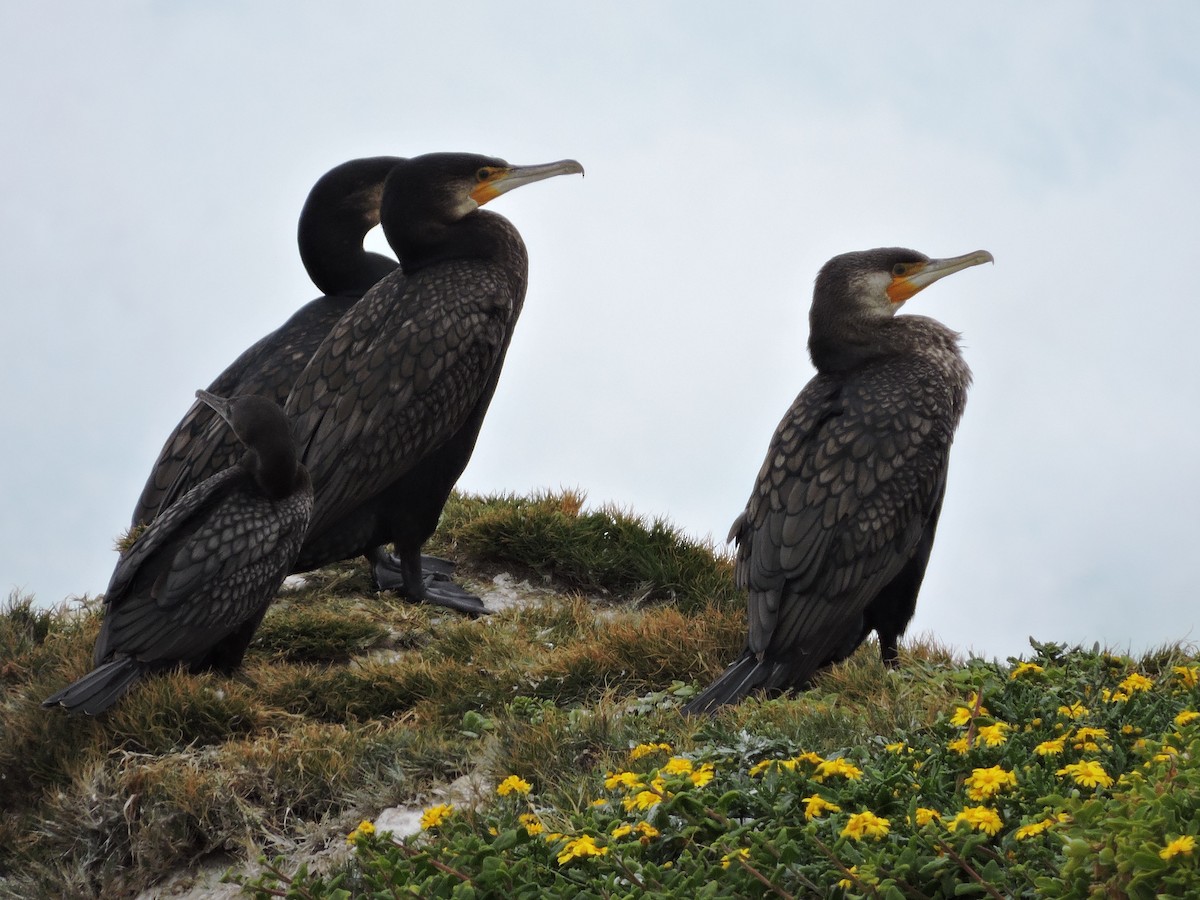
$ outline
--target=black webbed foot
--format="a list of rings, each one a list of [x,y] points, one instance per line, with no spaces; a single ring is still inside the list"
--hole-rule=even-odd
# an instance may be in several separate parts
[[[391,590],[411,602],[441,606],[473,616],[487,615],[491,613],[478,596],[470,593],[449,579],[455,564],[435,557],[415,556],[416,563],[410,569],[407,559],[383,552],[381,547],[372,557],[372,574],[379,590]]]

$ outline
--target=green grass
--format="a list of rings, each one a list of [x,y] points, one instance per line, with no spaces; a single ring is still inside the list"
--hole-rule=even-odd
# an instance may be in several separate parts
[[[668,524],[612,510],[584,512],[578,494],[452,498],[430,551],[456,559],[463,583],[483,591],[501,571],[537,585],[530,600],[475,621],[375,594],[361,564],[342,564],[315,573],[273,605],[237,677],[171,675],[146,681],[107,715],[93,720],[40,709],[40,700],[87,670],[99,621],[95,600],[76,610],[40,611],[27,598],[11,597],[0,623],[0,896],[105,897],[140,891],[169,873],[210,857],[232,857],[238,870],[272,858],[267,874],[246,879],[246,893],[264,896],[761,896],[814,896],[1181,896],[1196,889],[1196,851],[1160,856],[1173,838],[1196,832],[1200,801],[1197,723],[1175,724],[1179,712],[1198,709],[1200,689],[1185,682],[1196,655],[1169,647],[1138,660],[1046,644],[1032,650],[1042,672],[955,657],[928,642],[909,643],[900,673],[884,672],[873,643],[794,698],[746,701],[711,720],[684,719],[678,707],[735,655],[744,637],[744,601],[733,592],[729,557],[677,534]],[[442,823],[398,841],[353,830],[388,806],[428,808],[448,802],[455,808]],[[805,753],[851,761],[862,776],[818,781],[812,758],[750,774],[761,760],[793,760]],[[1016,783],[981,804],[970,800],[972,771],[995,766],[1012,773]],[[1002,823],[995,834],[947,826],[966,806],[994,808]],[[869,812],[888,820],[888,834],[860,841],[843,834],[853,812]],[[1114,783],[1086,789],[1058,770],[1091,759]],[[622,771],[659,790],[657,803],[605,780]],[[447,790],[465,774],[485,785],[481,803]],[[804,799],[816,795],[841,808],[806,820]],[[1093,751],[1069,744],[1082,728],[1105,728]],[[491,786],[520,775],[530,792],[497,796]],[[1134,671],[1147,677],[1150,689],[1113,697]],[[1040,757],[1033,748],[1065,733],[1062,753]],[[1018,828],[1055,817],[1038,836],[1017,838]],[[1003,743],[986,744],[995,722],[1009,723]],[[914,823],[918,805],[941,815],[925,826]],[[636,759],[630,751],[642,743],[669,745]],[[1078,702],[1088,711],[1071,720],[1057,710]],[[689,775],[708,764],[713,778],[699,785]],[[593,838],[597,855],[583,855],[579,837]]]

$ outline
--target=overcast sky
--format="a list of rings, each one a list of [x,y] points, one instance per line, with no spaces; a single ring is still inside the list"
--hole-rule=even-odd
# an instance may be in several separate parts
[[[1027,651],[1026,637],[1140,650],[1176,639],[1200,640],[1196,586],[1200,381],[1197,369],[1200,166],[1200,6],[1192,3],[815,4],[289,3],[0,3],[0,263],[4,281],[0,471],[0,591],[17,590],[48,604],[106,588],[121,533],[161,444],[193,399],[236,355],[316,295],[295,251],[295,222],[310,185],[331,166],[357,156],[465,150],[530,164],[575,157],[587,178],[559,178],[503,196],[489,207],[514,221],[530,250],[530,288],[495,400],[461,487],[481,493],[567,487],[721,541],[747,498],[774,427],[812,371],[805,348],[812,281],[822,262],[843,251],[901,244],[941,257],[987,248],[997,261],[939,282],[907,305],[962,332],[975,383],[955,446],[941,527],[911,632],[928,631],[955,648],[1000,656]]]

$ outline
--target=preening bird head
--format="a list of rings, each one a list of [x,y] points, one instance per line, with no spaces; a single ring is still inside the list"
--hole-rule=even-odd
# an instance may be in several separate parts
[[[227,399],[203,390],[196,390],[196,397],[210,407],[228,424],[249,452],[242,465],[248,468],[264,491],[273,498],[285,496],[303,479],[307,478],[297,461],[296,448],[287,417],[280,406],[269,398],[253,395],[242,395]]]

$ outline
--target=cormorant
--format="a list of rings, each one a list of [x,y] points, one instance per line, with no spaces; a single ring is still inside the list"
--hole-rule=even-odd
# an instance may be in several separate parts
[[[385,177],[400,158],[383,156],[351,160],[330,170],[314,184],[299,217],[298,238],[301,259],[311,279],[325,295],[300,308],[288,321],[245,351],[213,381],[207,390],[219,396],[258,394],[284,404],[296,379],[330,329],[370,287],[398,266],[390,257],[365,251],[362,242],[368,231],[379,223],[379,208]],[[132,516],[132,526],[146,525],[193,486],[234,463],[241,453],[241,445],[207,405],[196,401],[165,442]]]
[[[194,672],[211,668],[228,674],[240,665],[248,644],[300,549],[314,503],[307,469],[299,463],[288,421],[278,403],[252,394],[227,400],[200,390],[196,396],[214,409],[246,447],[245,455],[231,467],[197,484],[158,516],[120,557],[105,595],[104,619],[94,652],[94,670],[43,702],[94,715],[107,709],[145,675],[183,665]]]
[[[774,692],[804,687],[819,669],[847,658],[872,630],[877,631],[884,665],[897,666],[898,642],[912,616],[932,546],[944,494],[950,445],[963,411],[971,374],[958,348],[958,334],[929,317],[894,314],[915,293],[944,276],[994,259],[984,250],[949,259],[931,259],[911,249],[885,248],[839,255],[825,264],[817,276],[810,316],[809,352],[817,373],[797,397],[776,430],[746,508],[734,523],[728,539],[737,541],[735,577],[739,587],[748,588],[749,635],[742,655],[684,710],[690,713],[709,713],[758,689]]]
[[[584,172],[573,159],[535,166],[512,166],[500,159],[462,153],[435,153],[409,159],[395,166],[387,178],[381,208],[381,225],[402,266],[371,289],[335,326],[298,379],[285,407],[295,426],[302,460],[312,473],[317,498],[312,523],[294,572],[366,553],[379,588],[396,590],[415,602],[430,602],[473,614],[487,612],[479,599],[448,581],[421,580],[420,547],[434,531],[443,506],[470,457],[494,390],[525,294],[528,264],[524,243],[511,222],[479,207],[513,188],[558,175]],[[396,557],[382,551],[382,543],[394,543]]]

